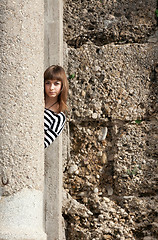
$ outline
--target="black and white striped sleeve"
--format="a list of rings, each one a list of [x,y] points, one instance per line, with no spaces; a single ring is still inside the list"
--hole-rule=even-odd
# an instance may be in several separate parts
[[[47,147],[59,136],[63,129],[66,119],[64,113],[62,112],[58,114],[55,113],[50,110],[46,109],[45,108],[44,115],[44,131],[45,135],[44,140],[44,145],[45,149]]]

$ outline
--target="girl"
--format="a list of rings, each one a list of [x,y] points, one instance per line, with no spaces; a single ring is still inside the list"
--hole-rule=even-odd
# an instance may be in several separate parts
[[[44,133],[45,131],[44,146],[45,148],[49,146],[57,137],[61,132],[64,126],[66,118],[64,112],[67,108],[66,101],[67,101],[68,87],[68,83],[66,75],[64,70],[61,66],[55,65],[51,65],[44,73],[44,94],[45,100],[44,121]]]

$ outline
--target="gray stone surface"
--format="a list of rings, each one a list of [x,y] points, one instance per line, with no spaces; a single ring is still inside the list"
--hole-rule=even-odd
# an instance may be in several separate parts
[[[35,190],[23,189],[23,190],[11,196],[6,197],[1,199],[0,210],[0,239],[2,240],[6,239],[12,240],[10,239],[20,240],[24,239],[31,240],[42,240],[46,239],[46,236],[43,230],[43,194],[41,191]]]
[[[45,62],[44,60],[45,65],[45,69],[50,66],[50,65],[55,64],[63,65],[63,1],[61,0],[58,1],[54,0],[46,0],[44,1],[45,7],[45,22],[44,26],[45,38],[45,43],[44,41],[45,47]]]
[[[1,19],[2,32],[0,41],[1,49],[1,105],[1,116],[3,117],[1,121],[1,146],[2,144],[1,160],[2,178],[7,179],[8,184],[3,185],[3,195],[10,195],[26,187],[36,189],[42,190],[43,184],[43,160],[44,156],[43,149],[43,89],[43,35],[43,1],[34,1],[31,5],[29,2],[21,1],[1,1],[0,6],[2,12]]]
[[[0,85],[1,97],[1,145],[0,168],[0,237],[1,240],[45,240],[46,238],[43,227],[43,188],[44,174],[43,125],[43,79],[44,43],[43,28],[44,18],[43,14],[44,8],[43,1],[12,1],[1,0],[0,5],[1,13],[0,17],[1,27],[0,45],[1,53],[1,81]]]
[[[46,222],[45,223],[45,227],[47,235],[47,240],[62,240],[65,238],[63,229],[62,224],[62,169],[63,171],[62,164],[62,135],[54,141],[49,147],[49,148],[45,150],[45,218]],[[55,64],[63,65],[63,8],[63,4],[62,0],[58,1],[54,0],[45,0],[45,39],[44,43],[45,45],[44,52],[45,62],[44,60],[45,69],[49,66]]]
[[[62,136],[61,136],[53,142],[53,144],[48,147],[45,151],[45,213],[46,217],[45,218],[46,232],[48,237],[47,238],[48,240],[63,239],[62,232],[62,175],[63,177],[62,170]]]

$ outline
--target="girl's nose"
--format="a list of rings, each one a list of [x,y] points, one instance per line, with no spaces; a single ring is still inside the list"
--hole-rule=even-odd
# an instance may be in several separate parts
[[[51,84],[51,89],[54,89],[54,84]]]

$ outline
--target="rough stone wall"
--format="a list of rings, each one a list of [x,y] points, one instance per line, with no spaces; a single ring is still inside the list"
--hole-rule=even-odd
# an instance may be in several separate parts
[[[64,188],[73,199],[69,208],[62,207],[66,225],[66,236],[67,240],[76,239],[121,239],[142,239],[146,240],[157,239],[158,235],[157,201],[158,203],[157,190],[158,167],[157,162],[158,151],[157,142],[158,138],[157,111],[158,107],[157,103],[158,59],[158,33],[155,12],[157,5],[156,0],[143,1],[137,0],[122,1],[94,0],[64,0],[64,37],[67,54],[67,60],[65,64],[69,78],[70,88],[70,110],[68,119],[70,128],[70,158],[65,162],[64,175]]]

